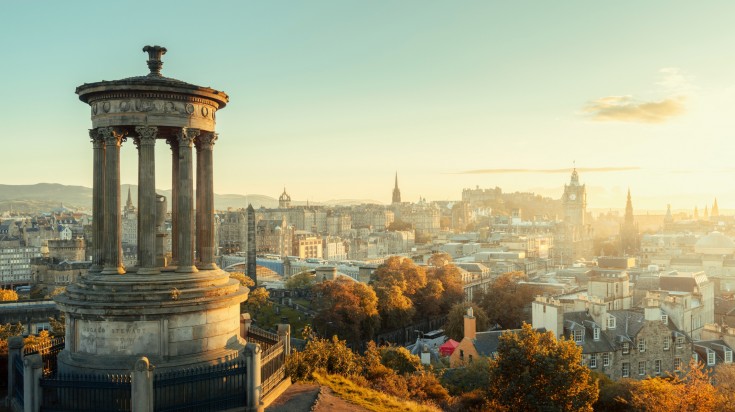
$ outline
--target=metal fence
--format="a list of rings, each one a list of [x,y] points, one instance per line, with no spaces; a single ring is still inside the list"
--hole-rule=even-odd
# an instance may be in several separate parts
[[[39,345],[31,345],[24,347],[23,354],[25,356],[33,354],[41,354],[43,365],[43,376],[48,377],[53,376],[57,370],[57,358],[59,353],[64,349],[65,345],[64,337],[58,337],[50,340]]]
[[[41,412],[70,412],[74,411],[81,412],[126,412],[131,411],[131,375],[122,374],[120,375],[60,375],[56,377],[40,379],[41,393]]]
[[[188,411],[196,412],[201,411],[220,411],[240,407],[246,404],[247,398],[246,386],[247,376],[246,362],[242,359],[227,363],[206,367],[160,373],[154,375],[154,408],[157,412]]]
[[[14,380],[13,393],[11,394],[21,408],[24,404],[24,372],[23,357],[15,355],[13,362],[12,369],[14,376]]]
[[[249,326],[247,333],[247,340],[260,345],[262,350],[265,352],[271,347],[279,342],[280,340],[278,335],[253,326]]]
[[[264,397],[266,395],[282,381],[286,378],[285,364],[286,360],[285,341],[281,340],[262,352],[261,365],[261,377],[262,393]]]

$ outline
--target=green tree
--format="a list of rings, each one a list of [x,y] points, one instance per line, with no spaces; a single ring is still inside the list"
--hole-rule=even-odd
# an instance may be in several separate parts
[[[441,313],[446,313],[457,303],[463,302],[465,298],[464,285],[462,278],[462,274],[459,268],[453,264],[449,263],[430,271],[428,275],[429,281],[434,280],[441,282],[443,291],[440,304],[441,308]]]
[[[390,330],[405,326],[410,324],[416,312],[411,299],[404,295],[399,286],[384,286],[376,289],[376,293],[378,298],[378,306],[383,330]]]
[[[346,341],[341,341],[335,335],[330,339],[325,339],[314,337],[308,340],[306,346],[302,352],[295,351],[287,358],[286,365],[286,371],[293,381],[303,381],[310,380],[313,372],[318,371],[323,371],[330,374],[336,374],[349,377],[359,375],[362,370],[362,366],[359,356],[346,346]]]
[[[449,373],[445,373],[441,379],[443,386],[447,388],[450,394],[457,396],[467,393],[479,390],[486,393],[491,384],[491,366],[489,360],[482,358],[467,364],[467,365],[461,368],[455,368]]]
[[[441,267],[454,261],[449,253],[441,252],[434,253],[428,258],[427,263],[430,267],[431,266],[439,268]]]
[[[535,290],[519,282],[526,280],[526,275],[521,272],[509,272],[501,275],[489,286],[486,292],[481,292],[476,295],[474,300],[484,309],[487,314],[491,324],[498,324],[504,329],[515,329],[519,328],[523,322],[530,321],[528,309],[535,296]]]
[[[387,367],[394,370],[399,374],[406,374],[424,370],[419,357],[410,353],[405,347],[394,346],[380,348],[381,363]]]
[[[541,333],[537,332],[529,325],[524,323],[520,331],[516,333],[510,331],[501,335],[496,359],[492,361],[492,384],[490,388],[490,397],[500,405],[507,406],[510,410],[527,411],[592,411],[592,405],[597,399],[599,390],[596,381],[591,378],[590,370],[581,364],[581,349],[572,341],[564,339],[558,340],[551,332]]]
[[[242,308],[245,312],[252,313],[257,313],[264,308],[270,307],[272,303],[269,299],[270,296],[268,291],[264,287],[260,287],[252,290],[248,295],[247,301],[242,304]]]
[[[446,336],[457,341],[461,341],[464,336],[464,317],[467,313],[467,309],[472,307],[474,316],[476,320],[476,331],[485,331],[488,327],[488,318],[483,309],[474,303],[466,302],[461,302],[454,305],[449,311],[444,329]]]
[[[321,282],[313,287],[316,297],[313,301],[314,307],[317,313],[313,321],[316,329],[324,334],[337,334],[357,347],[362,346],[362,342],[372,339],[374,333],[380,321],[378,310],[378,299],[374,291],[365,284],[345,279],[337,279],[337,280]]]
[[[308,271],[304,271],[297,274],[291,276],[286,280],[285,284],[285,288],[291,290],[303,289],[307,289],[316,283],[316,278],[315,274]]]

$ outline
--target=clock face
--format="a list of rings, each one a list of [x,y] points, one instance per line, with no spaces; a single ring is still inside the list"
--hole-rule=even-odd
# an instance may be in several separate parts
[[[569,199],[573,201],[574,200],[576,199],[576,194],[570,194],[569,197]]]

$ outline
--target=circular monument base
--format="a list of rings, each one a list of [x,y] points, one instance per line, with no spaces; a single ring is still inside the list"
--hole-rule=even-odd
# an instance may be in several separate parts
[[[154,275],[143,275],[132,273],[121,275],[87,274],[56,298],[58,306],[66,318],[66,348],[58,357],[59,373],[92,374],[127,373],[139,357],[146,356],[157,371],[204,366],[229,360],[238,356],[245,343],[240,336],[240,303],[247,299],[248,290],[220,268],[189,273],[167,271]]]

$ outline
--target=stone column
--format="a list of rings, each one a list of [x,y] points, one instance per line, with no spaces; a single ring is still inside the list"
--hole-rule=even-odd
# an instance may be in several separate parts
[[[243,354],[246,358],[247,372],[248,370],[246,381],[247,404],[245,410],[248,412],[260,412],[265,409],[261,401],[262,391],[261,372],[262,362],[262,350],[260,345],[251,342],[246,344]]]
[[[214,223],[213,170],[213,149],[214,143],[217,139],[217,134],[212,132],[201,135],[196,139],[197,155],[197,198],[198,202],[197,209],[197,239],[199,262],[198,269],[209,270],[216,269],[217,267],[214,261],[215,254]]]
[[[144,357],[140,357],[136,362],[131,373],[131,392],[132,410],[138,412],[154,412],[153,374],[154,366],[150,365],[148,358]]]
[[[92,224],[93,246],[92,252],[93,256],[93,265],[88,272],[100,272],[104,264],[104,226],[103,221],[104,217],[104,189],[105,167],[105,147],[104,140],[97,129],[90,129],[89,134],[93,144],[93,211]]]
[[[124,274],[125,272],[122,261],[121,232],[120,174],[120,147],[127,133],[124,129],[112,127],[99,128],[100,135],[105,140],[105,171],[104,198],[105,202],[104,213],[104,231],[105,241],[104,246],[105,252],[103,274]]]
[[[192,273],[198,271],[194,264],[193,247],[193,220],[192,211],[194,206],[193,179],[193,168],[192,149],[194,140],[200,133],[199,129],[189,128],[183,128],[177,132],[179,148],[178,169],[179,174],[177,191],[178,249],[177,248],[178,262],[176,272]]]
[[[24,406],[24,412],[36,412],[40,411],[41,397],[40,382],[43,372],[43,363],[41,355],[37,353],[25,356],[23,361],[24,367],[24,389]]]
[[[157,127],[136,126],[135,130],[139,134],[135,141],[139,153],[138,176],[138,220],[139,224],[138,239],[138,274],[153,274],[160,273],[156,264],[156,218],[157,206],[155,188],[155,142],[157,135]]]
[[[175,266],[178,259],[178,233],[179,229],[178,224],[178,194],[179,162],[179,152],[178,137],[173,137],[166,140],[169,145],[170,145],[172,154],[172,186],[171,205],[172,209],[171,214],[171,223],[172,227],[171,238],[172,246],[171,250],[172,256],[170,265]]]

